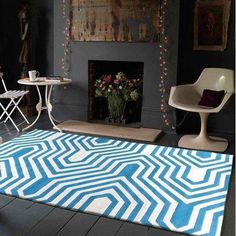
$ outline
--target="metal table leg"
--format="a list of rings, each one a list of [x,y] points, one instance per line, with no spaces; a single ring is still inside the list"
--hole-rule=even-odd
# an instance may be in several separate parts
[[[34,126],[34,125],[38,120],[41,114],[41,111],[44,109],[42,105],[42,98],[40,90],[38,85],[36,85],[37,90],[39,98],[39,101],[36,106],[36,109],[38,112],[36,119],[28,126],[21,130],[23,131],[27,130],[33,126]]]
[[[38,120],[41,114],[42,110],[47,110],[48,112],[48,116],[54,128],[60,132],[62,132],[62,130],[58,128],[56,124],[54,122],[55,119],[51,116],[52,108],[53,108],[51,102],[50,103],[52,88],[54,87],[51,85],[46,85],[45,88],[45,106],[42,105],[42,98],[40,90],[38,85],[36,85],[37,90],[39,98],[39,101],[37,105],[36,104],[36,109],[38,112],[36,119],[28,126],[23,129],[22,131],[28,130],[29,129],[33,126],[35,125],[35,124]]]
[[[54,128],[56,129],[60,132],[62,132],[62,130],[57,127],[58,126],[54,123],[54,119],[55,120],[51,114],[53,106],[52,108],[52,105],[50,101],[51,97],[51,94],[53,86],[51,84],[50,86],[46,85],[45,94],[45,98],[46,106],[48,111],[48,115],[51,122]],[[49,91],[48,89],[49,86]]]

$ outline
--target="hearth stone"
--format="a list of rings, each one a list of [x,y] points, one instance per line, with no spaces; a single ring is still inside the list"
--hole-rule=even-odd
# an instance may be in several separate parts
[[[114,124],[121,124],[125,125],[125,124],[129,123],[128,120],[129,119],[123,119],[125,118],[120,119],[118,118],[116,119],[108,117],[105,119],[105,122],[109,124],[109,123]]]

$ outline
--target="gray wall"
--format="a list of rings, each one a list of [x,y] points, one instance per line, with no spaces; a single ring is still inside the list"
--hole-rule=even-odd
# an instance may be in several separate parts
[[[18,86],[16,81],[20,78],[21,68],[19,62],[19,57],[21,48],[21,44],[19,26],[18,14],[20,6],[20,0],[10,0],[8,1],[0,1],[0,8],[1,12],[0,17],[0,65],[5,76],[6,82],[8,89],[14,89]],[[3,88],[0,83],[0,90],[2,93]]]
[[[53,53],[54,45],[53,47],[54,41],[54,4],[52,0],[39,0],[33,2],[35,6],[34,7],[34,11],[35,15],[34,20],[34,32],[33,36],[34,38],[33,43],[34,41],[35,60],[35,64],[38,71],[40,71],[41,76],[50,75],[54,73],[53,67],[54,65],[54,51]]]
[[[23,0],[9,0],[7,1],[0,1],[0,7],[1,11],[0,20],[0,64],[7,79],[6,82],[9,89],[14,89],[18,86],[17,81],[20,77],[21,71],[22,69],[19,62],[19,57],[21,49],[20,30],[18,15]],[[54,31],[53,11],[53,1],[49,0],[37,0],[35,1],[29,1],[31,9],[30,20],[30,31],[32,46],[32,61],[29,69],[37,68],[41,73],[41,75],[53,73],[53,46],[54,40],[53,35]]]
[[[235,1],[231,0],[231,8],[228,35],[228,40],[226,49],[222,52],[218,51],[207,51],[193,50],[193,25],[195,0],[190,0],[186,1],[182,0],[180,6],[180,28],[178,68],[178,78],[177,83],[180,84],[192,83],[196,81],[202,70],[207,67],[221,67],[235,70],[235,64],[234,57],[235,55]],[[234,133],[235,129],[235,112],[234,95],[221,112],[209,116],[208,129],[210,132],[221,133]],[[179,133],[188,132],[197,132],[200,128],[200,120],[198,114],[194,113],[190,113],[184,123],[179,129]],[[177,115],[177,122],[181,121],[184,113],[178,110]]]
[[[160,96],[158,88],[160,72],[159,63],[159,51],[158,44],[150,43],[130,43],[98,42],[77,42],[71,42],[70,65],[71,66],[70,77],[73,81],[72,85],[68,88],[57,87],[54,91],[54,114],[61,119],[70,119],[87,120],[88,92],[88,60],[100,60],[137,61],[144,62],[144,73],[143,108],[141,121],[143,126],[146,127],[168,129],[163,123],[160,107]],[[169,6],[168,32],[171,44],[169,48],[168,62],[169,64],[169,75],[168,86],[176,83],[177,65],[178,31],[179,7],[179,0],[173,0]],[[63,32],[65,24],[62,14],[62,1],[54,0],[54,74],[63,74],[61,68],[61,60],[63,53],[63,49],[62,44],[64,39],[62,31]],[[171,116],[173,114],[173,110],[169,110]]]

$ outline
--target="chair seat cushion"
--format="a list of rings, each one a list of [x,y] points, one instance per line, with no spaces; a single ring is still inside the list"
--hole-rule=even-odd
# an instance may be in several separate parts
[[[217,91],[208,89],[204,89],[201,99],[198,104],[198,105],[202,106],[211,107],[215,108],[219,106],[225,94],[225,91],[223,90]]]

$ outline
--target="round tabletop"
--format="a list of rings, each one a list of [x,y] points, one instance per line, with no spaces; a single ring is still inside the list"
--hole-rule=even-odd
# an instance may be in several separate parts
[[[58,80],[54,79],[46,79],[46,77],[40,77],[36,78],[39,80],[35,81],[30,81],[29,78],[27,78],[21,79],[17,81],[19,84],[26,85],[44,86],[49,85],[63,85],[72,83],[72,80],[70,79],[63,78],[63,81]]]

